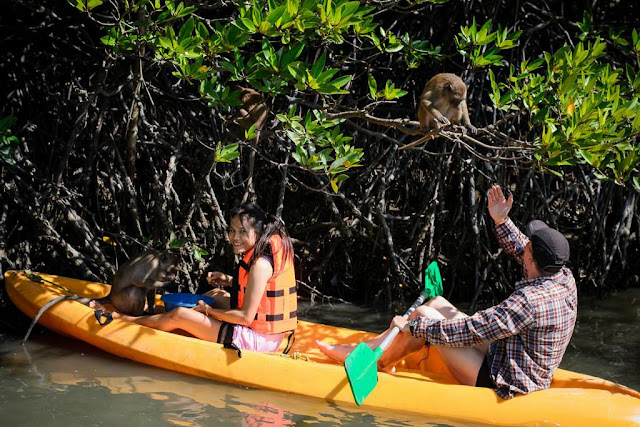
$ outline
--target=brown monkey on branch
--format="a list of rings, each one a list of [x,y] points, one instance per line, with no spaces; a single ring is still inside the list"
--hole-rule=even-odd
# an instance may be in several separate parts
[[[237,87],[233,89],[241,94],[237,97],[242,104],[232,117],[232,121],[243,131],[251,128],[251,126],[255,124],[256,134],[259,138],[259,132],[263,127],[269,111],[262,94],[251,88]]]
[[[256,136],[255,143],[259,143],[260,133],[266,121],[269,111],[262,94],[251,88],[241,87],[237,87],[233,89],[240,92],[238,99],[242,104],[232,117],[232,123],[236,125],[240,130],[238,137],[244,138],[244,131],[250,129],[254,124]],[[241,202],[246,202],[250,194],[255,194],[253,186],[253,173],[255,161],[255,152],[253,149],[249,156],[249,175],[247,181],[247,188]]]
[[[428,129],[435,129],[418,140],[400,148],[405,149],[416,145],[434,137],[441,127],[451,124],[458,125],[462,124],[461,131],[466,133],[468,127],[472,134],[477,134],[477,129],[470,122],[466,100],[467,92],[467,87],[460,77],[449,73],[442,73],[436,75],[427,82],[420,97],[418,115],[421,130]]]
[[[466,101],[467,91],[467,87],[460,77],[449,73],[442,73],[436,75],[428,81],[424,88],[420,97],[420,102],[418,110],[418,115],[421,129],[430,128],[438,129],[443,125],[451,123],[458,125],[462,124],[470,130],[472,134],[477,133],[477,129],[470,123],[468,109]],[[466,132],[465,127],[462,132]]]

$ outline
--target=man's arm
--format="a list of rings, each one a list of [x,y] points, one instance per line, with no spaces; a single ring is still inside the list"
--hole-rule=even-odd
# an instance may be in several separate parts
[[[494,185],[489,191],[487,196],[489,213],[494,221],[495,225],[494,231],[500,244],[507,254],[511,255],[522,265],[524,251],[529,239],[513,224],[508,215],[511,209],[513,202],[513,194],[509,195],[508,199],[505,199],[502,189],[498,185]]]
[[[495,227],[494,230],[499,243],[506,253],[512,256],[521,264],[523,264],[523,257],[525,248],[529,241],[529,238],[519,230],[517,226],[512,222],[510,218],[507,218],[505,222]]]

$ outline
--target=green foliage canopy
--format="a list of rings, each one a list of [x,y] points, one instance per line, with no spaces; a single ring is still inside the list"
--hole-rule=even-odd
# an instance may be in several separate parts
[[[366,51],[378,50],[379,54],[402,55],[410,69],[432,60],[442,60],[441,49],[425,40],[412,40],[408,33],[399,36],[375,22],[376,7],[345,0],[281,0],[234,2],[236,16],[210,22],[198,16],[196,7],[172,0],[145,0],[124,2],[124,13],[108,28],[101,42],[112,47],[114,54],[129,52],[138,56],[144,47],[153,51],[144,59],[173,66],[173,76],[197,87],[200,97],[213,108],[228,108],[239,105],[238,94],[232,90],[233,82],[245,84],[273,97],[297,92],[319,96],[317,108],[293,107],[277,113],[282,132],[292,143],[292,157],[303,169],[328,175],[333,191],[338,191],[338,184],[349,176],[345,172],[360,165],[362,153],[340,129],[341,120],[329,120],[323,111],[340,107],[341,96],[350,94],[354,87],[364,86],[357,80],[365,78],[370,106],[355,106],[360,111],[375,108],[377,102],[390,102],[408,94],[389,79],[380,91],[373,70],[343,72],[348,58],[339,47],[348,39]],[[474,17],[470,25],[462,26],[455,38],[457,52],[472,71],[487,76],[491,85],[489,97],[498,111],[527,117],[532,139],[519,142],[524,149],[535,147],[535,160],[541,168],[560,174],[560,167],[586,163],[593,167],[600,178],[624,184],[631,180],[640,191],[637,172],[640,159],[637,137],[640,126],[640,117],[637,113],[640,76],[638,69],[639,39],[635,29],[630,42],[619,33],[612,32],[610,42],[625,50],[631,60],[621,69],[607,62],[607,42],[592,32],[589,15],[585,13],[584,20],[575,24],[584,32],[580,36],[583,41],[572,47],[566,44],[554,52],[543,52],[541,58],[526,59],[519,63],[506,62],[502,52],[515,47],[523,31],[511,31],[499,25],[494,32],[491,19],[478,26]],[[77,1],[76,8],[89,12],[103,3]],[[496,78],[496,70],[506,65],[510,73]],[[314,51],[314,61],[302,60]]]

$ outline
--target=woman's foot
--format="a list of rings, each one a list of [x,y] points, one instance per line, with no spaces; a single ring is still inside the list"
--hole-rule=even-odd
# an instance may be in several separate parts
[[[105,306],[97,301],[93,300],[89,302],[89,307],[106,315],[110,315],[110,317],[115,318],[131,321],[135,321],[136,317],[126,315],[120,313],[116,311],[112,311],[108,310]]]
[[[89,305],[89,307],[95,310],[105,310],[105,307],[99,302],[95,300],[91,300],[88,305]]]

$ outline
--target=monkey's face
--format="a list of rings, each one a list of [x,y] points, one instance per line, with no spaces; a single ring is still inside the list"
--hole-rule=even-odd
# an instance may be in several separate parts
[[[254,228],[249,223],[245,217],[242,221],[239,216],[234,216],[230,222],[228,233],[228,237],[233,247],[234,254],[241,254],[247,252],[253,248],[257,240],[257,234]]]
[[[179,261],[178,257],[173,254],[166,252],[162,252],[158,260],[159,264],[157,281],[162,282],[167,282],[175,280],[176,275],[178,268]]]
[[[455,106],[457,106],[462,102],[466,100],[466,91],[454,90],[451,93],[451,103]]]
[[[458,106],[462,102],[466,100],[466,86],[448,85],[447,84],[446,89],[449,95],[450,103],[454,106]]]

